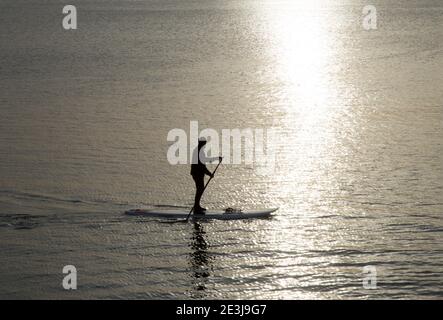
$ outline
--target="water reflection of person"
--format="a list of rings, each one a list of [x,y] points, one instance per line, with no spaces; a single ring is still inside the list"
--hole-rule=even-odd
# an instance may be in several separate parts
[[[190,244],[192,251],[190,255],[191,268],[194,286],[193,287],[194,294],[197,290],[199,297],[204,296],[203,291],[207,290],[206,289],[206,285],[207,279],[210,275],[212,268],[211,262],[212,258],[207,251],[209,247],[205,239],[205,232],[201,223],[195,220],[191,244]]]

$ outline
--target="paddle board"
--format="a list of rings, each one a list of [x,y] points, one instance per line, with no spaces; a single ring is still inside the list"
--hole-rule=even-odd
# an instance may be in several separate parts
[[[235,210],[231,212],[227,212],[224,210],[209,210],[203,215],[197,215],[191,214],[190,218],[195,219],[207,219],[230,220],[244,219],[263,218],[270,217],[272,213],[279,209],[277,208],[271,208],[269,209],[264,209],[246,210],[242,211],[238,210]],[[133,216],[156,217],[174,219],[186,219],[189,213],[189,210],[171,209],[132,209],[125,212],[125,214]]]

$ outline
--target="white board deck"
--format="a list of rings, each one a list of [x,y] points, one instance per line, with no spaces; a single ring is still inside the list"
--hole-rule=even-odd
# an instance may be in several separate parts
[[[239,213],[227,213],[223,210],[209,210],[203,215],[197,215],[191,214],[190,219],[208,219],[229,220],[246,219],[259,218],[263,218],[270,217],[272,213],[279,209],[277,208],[269,208],[271,209],[266,209],[246,210]],[[166,209],[162,210],[156,209],[132,209],[125,212],[125,214],[135,216],[153,217],[157,217],[173,219],[184,219],[189,215],[189,210],[171,209]]]

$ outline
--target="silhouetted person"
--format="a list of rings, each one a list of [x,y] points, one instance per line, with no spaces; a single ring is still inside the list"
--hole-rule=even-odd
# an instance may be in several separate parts
[[[221,161],[222,157],[206,157],[202,149],[206,144],[206,139],[199,139],[198,143],[198,147],[194,150],[193,155],[191,169],[191,174],[195,183],[196,187],[196,191],[194,203],[194,214],[203,214],[207,210],[201,207],[200,202],[204,189],[204,179],[205,175],[209,175],[212,179],[213,175],[206,167],[204,163],[213,161],[217,159]]]

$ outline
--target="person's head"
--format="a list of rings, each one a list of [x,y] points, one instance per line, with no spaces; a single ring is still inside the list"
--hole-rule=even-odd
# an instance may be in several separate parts
[[[202,137],[203,138],[199,138],[198,143],[198,147],[199,149],[203,147],[205,144],[206,146],[207,141],[206,138]]]

